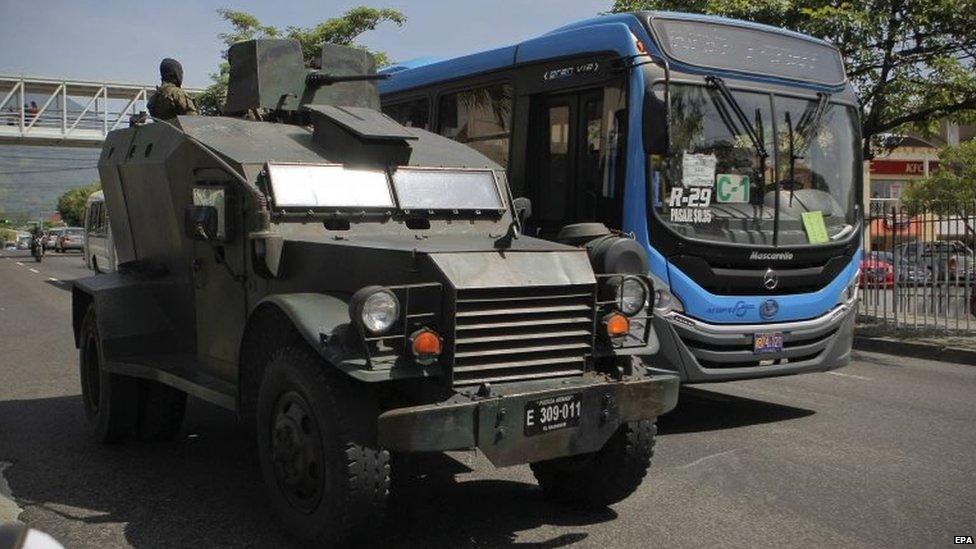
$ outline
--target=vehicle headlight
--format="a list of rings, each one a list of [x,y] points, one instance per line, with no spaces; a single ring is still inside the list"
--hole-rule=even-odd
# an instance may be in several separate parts
[[[665,314],[672,311],[683,311],[683,306],[679,299],[670,292],[669,285],[662,280],[651,274],[650,277],[653,283],[653,309],[659,314]]]
[[[850,302],[856,299],[858,294],[858,288],[861,272],[859,268],[841,295],[844,302]]]
[[[618,301],[621,312],[628,316],[633,316],[640,312],[647,305],[648,297],[648,291],[646,286],[640,279],[633,277],[625,277],[621,280],[618,296]]]
[[[375,334],[383,333],[391,328],[398,319],[400,314],[398,301],[395,295],[389,290],[374,286],[361,289],[355,294],[350,302],[350,314],[353,320],[360,323],[369,332]]]

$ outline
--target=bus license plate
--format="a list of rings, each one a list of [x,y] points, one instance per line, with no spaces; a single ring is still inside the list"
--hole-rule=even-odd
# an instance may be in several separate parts
[[[524,415],[524,436],[531,436],[546,433],[565,428],[578,426],[582,413],[582,393],[571,393],[528,402],[525,406]]]
[[[774,332],[770,333],[756,333],[754,336],[754,354],[778,353],[783,351],[783,335],[779,332]]]

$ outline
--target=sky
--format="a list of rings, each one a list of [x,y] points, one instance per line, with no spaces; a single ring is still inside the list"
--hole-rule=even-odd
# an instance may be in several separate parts
[[[184,65],[184,86],[205,87],[219,60],[222,46],[216,34],[230,29],[215,12],[220,7],[250,12],[265,24],[280,26],[310,26],[359,5],[399,9],[408,19],[402,29],[388,23],[362,35],[358,42],[372,49],[386,52],[393,61],[425,56],[450,57],[510,44],[541,34],[564,24],[593,16],[610,9],[613,0],[412,0],[371,0],[320,2],[305,0],[268,2],[216,0],[169,0],[152,2],[127,0],[0,0],[0,74],[151,84],[158,80],[158,64],[163,57],[174,57]]]

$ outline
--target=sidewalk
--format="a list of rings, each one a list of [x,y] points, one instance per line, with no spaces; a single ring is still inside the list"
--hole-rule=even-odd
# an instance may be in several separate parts
[[[957,335],[910,329],[899,329],[879,324],[866,324],[858,323],[855,328],[854,349],[859,350],[950,362],[976,366],[976,334],[972,335],[961,334]]]

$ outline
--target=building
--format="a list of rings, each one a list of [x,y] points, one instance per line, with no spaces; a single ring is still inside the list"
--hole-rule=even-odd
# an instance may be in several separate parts
[[[870,198],[875,200],[880,199],[896,202],[901,198],[902,194],[913,182],[923,179],[939,168],[938,153],[946,145],[957,145],[961,142],[973,139],[976,135],[976,125],[960,125],[953,123],[944,122],[937,135],[925,137],[913,136],[905,136],[898,146],[884,154],[880,154],[870,161]]]

